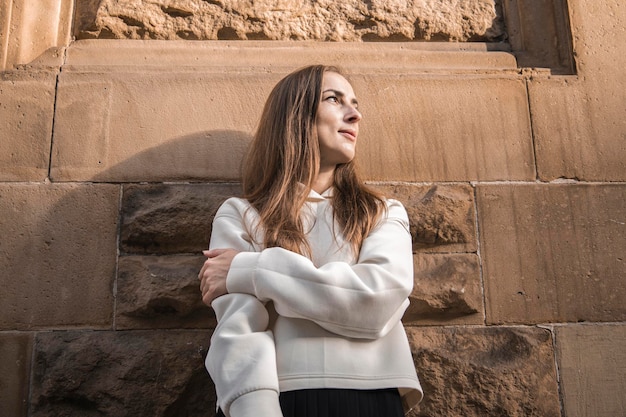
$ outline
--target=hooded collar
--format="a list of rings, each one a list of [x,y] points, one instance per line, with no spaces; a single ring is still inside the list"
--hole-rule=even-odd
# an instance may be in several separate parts
[[[307,201],[313,202],[318,201],[322,201],[332,197],[333,195],[334,187],[330,187],[320,194],[315,191],[311,189],[307,197]]]

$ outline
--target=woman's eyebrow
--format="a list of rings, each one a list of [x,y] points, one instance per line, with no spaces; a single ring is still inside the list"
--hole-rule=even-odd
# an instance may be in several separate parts
[[[332,89],[327,89],[322,92],[322,94],[329,92],[331,92],[333,93],[341,98],[345,97],[345,94],[342,92],[338,90]],[[358,106],[358,100],[355,98],[354,97],[351,101],[352,104],[356,106]]]

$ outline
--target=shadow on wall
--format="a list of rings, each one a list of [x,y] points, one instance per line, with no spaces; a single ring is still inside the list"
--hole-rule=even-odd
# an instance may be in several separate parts
[[[224,199],[239,194],[239,184],[224,182],[237,180],[242,156],[251,136],[240,131],[205,131],[180,137],[141,152],[93,176],[92,183],[60,183],[29,185],[17,189],[15,198],[23,202],[25,208],[14,211],[13,245],[7,248],[6,277],[21,276],[21,280],[1,279],[8,289],[2,298],[3,328],[15,330],[67,330],[35,334],[30,411],[32,416],[64,415],[167,416],[213,416],[215,404],[214,388],[203,364],[215,319],[212,311],[201,302],[197,274],[204,259],[200,252],[208,246],[212,216]]]
[[[246,132],[227,130],[215,130],[198,132],[173,139],[161,145],[150,148],[139,153],[94,175],[92,180],[96,182],[156,182],[179,181],[238,181],[241,162],[252,136]]]

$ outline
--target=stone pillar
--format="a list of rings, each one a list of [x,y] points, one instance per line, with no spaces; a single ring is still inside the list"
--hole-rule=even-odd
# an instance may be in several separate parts
[[[29,63],[49,48],[67,46],[71,38],[71,27],[74,4],[74,0],[0,0],[0,70],[10,69],[17,65]]]

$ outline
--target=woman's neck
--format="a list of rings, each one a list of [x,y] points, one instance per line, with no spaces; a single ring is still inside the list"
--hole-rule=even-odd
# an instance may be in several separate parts
[[[316,177],[313,181],[312,188],[317,193],[321,194],[333,185],[334,179],[334,175],[335,167],[331,167],[329,168],[321,168]]]

